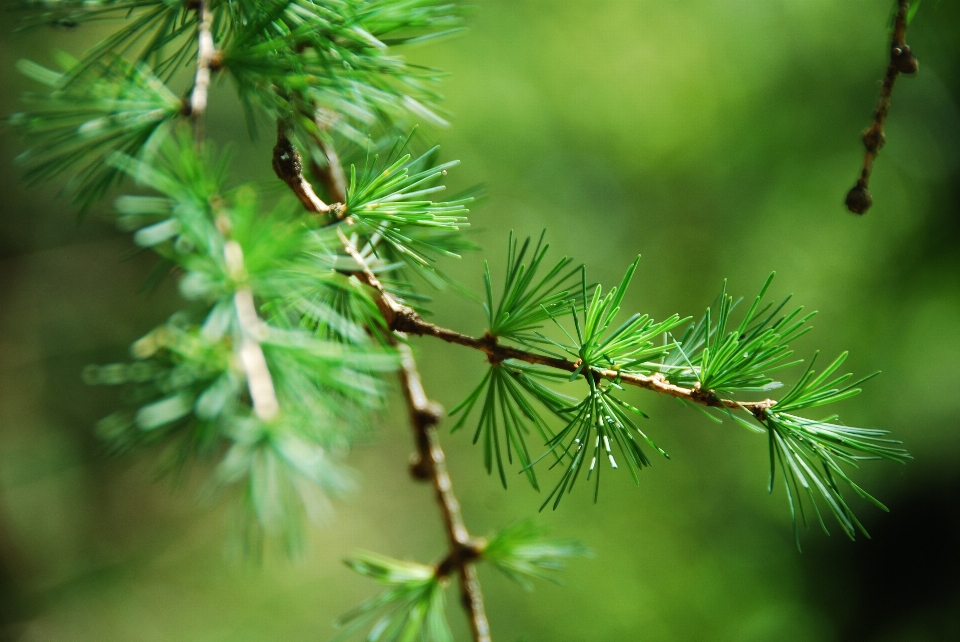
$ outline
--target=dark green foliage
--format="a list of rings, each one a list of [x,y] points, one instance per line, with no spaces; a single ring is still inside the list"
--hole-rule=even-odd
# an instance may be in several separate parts
[[[592,556],[593,552],[581,543],[574,540],[545,538],[548,529],[532,520],[527,520],[501,530],[489,540],[483,551],[483,559],[489,562],[511,579],[527,590],[532,590],[533,586],[529,578],[537,578],[561,584],[554,572],[566,568],[565,560],[570,558]]]
[[[378,123],[408,125],[419,120],[441,125],[446,123],[437,113],[439,72],[410,65],[394,52],[396,46],[421,42],[452,34],[461,28],[457,8],[430,0],[269,0],[208,0],[218,57],[215,65],[232,76],[253,128],[263,118],[290,120],[296,144],[319,158],[318,141],[332,141],[334,133],[362,148],[369,148],[370,134]],[[158,145],[166,130],[161,125],[187,112],[181,99],[192,87],[172,87],[175,72],[195,66],[198,22],[194,4],[186,0],[55,0],[15,3],[14,8],[23,11],[23,26],[50,24],[72,27],[99,20],[121,20],[120,27],[77,61],[62,55],[64,73],[51,72],[33,63],[21,63],[21,70],[52,88],[49,95],[31,97],[38,109],[12,119],[31,147],[25,154],[31,181],[50,180],[66,170],[76,172],[70,187],[83,210],[100,201],[122,176],[102,161],[112,150],[136,157]]]
[[[397,560],[371,553],[359,553],[345,563],[352,569],[389,587],[381,594],[365,602],[336,620],[335,626],[343,629],[331,642],[343,641],[372,623],[372,627],[366,638],[367,642],[452,642],[453,638],[446,621],[444,610],[444,594],[442,582],[435,574],[435,568],[414,563]]]
[[[49,25],[72,28],[91,22],[123,19],[125,25],[100,42],[85,54],[80,64],[69,71],[70,78],[76,78],[88,72],[95,76],[99,75],[95,64],[105,60],[109,63],[122,56],[132,56],[139,62],[149,63],[156,75],[167,81],[178,68],[192,63],[196,52],[196,39],[187,37],[195,32],[197,24],[196,14],[187,0],[23,0],[13,3],[13,8],[25,11],[22,21],[24,27]]]

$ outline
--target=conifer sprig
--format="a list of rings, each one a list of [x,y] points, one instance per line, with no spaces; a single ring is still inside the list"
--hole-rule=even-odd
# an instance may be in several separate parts
[[[537,401],[550,413],[558,413],[569,405],[572,399],[561,395],[546,386],[547,383],[559,384],[568,378],[564,373],[511,360],[506,360],[493,363],[478,385],[461,404],[450,411],[451,416],[461,414],[460,419],[450,428],[453,433],[463,427],[477,403],[481,402],[480,416],[473,439],[474,444],[482,441],[484,462],[487,472],[491,474],[494,460],[503,487],[508,485],[503,453],[505,449],[507,462],[512,465],[515,451],[519,463],[529,482],[535,489],[539,488],[527,442],[532,426],[544,443],[554,436],[548,421],[532,402]]]
[[[592,551],[580,542],[569,539],[556,539],[545,537],[548,531],[546,527],[532,520],[526,520],[503,529],[490,538],[483,549],[482,558],[493,565],[510,579],[518,583],[526,590],[533,590],[533,585],[530,579],[543,579],[557,584],[561,583],[555,572],[566,568],[566,560],[577,557],[589,557],[593,555]]]
[[[489,266],[485,261],[484,279],[486,295],[484,306],[490,335],[523,343],[537,340],[531,332],[541,328],[544,322],[553,317],[567,313],[570,307],[581,308],[585,298],[578,279],[582,266],[578,265],[568,269],[573,261],[565,256],[542,275],[538,275],[550,245],[544,242],[545,230],[541,235],[530,256],[529,266],[523,263],[531,243],[531,237],[526,238],[521,246],[511,231],[508,243],[508,256],[504,286],[499,302],[495,305]]]
[[[80,62],[70,70],[68,79],[75,79],[87,74],[97,77],[101,73],[97,68],[98,62],[109,64],[118,58],[133,58],[136,62],[150,64],[155,75],[166,81],[182,66],[189,63],[196,52],[196,40],[189,36],[194,33],[198,23],[194,4],[191,0],[26,0],[13,3],[13,8],[23,12],[22,27],[33,27],[44,25],[73,28],[92,22],[123,20],[123,25],[84,54]]]
[[[355,166],[351,166],[345,213],[359,223],[368,237],[377,238],[390,245],[396,253],[414,265],[429,269],[430,263],[440,255],[455,256],[443,243],[430,236],[416,233],[421,230],[452,232],[460,231],[467,226],[467,204],[473,200],[468,198],[447,202],[436,202],[425,198],[446,188],[436,182],[457,162],[450,162],[413,171],[420,159],[413,159],[411,155],[405,154],[380,166],[376,156],[368,160],[359,176]],[[423,156],[433,156],[432,151]]]
[[[152,372],[151,377],[102,377],[92,369],[87,378],[94,382],[130,384],[136,410],[111,416],[100,428],[121,446],[146,441],[167,443],[179,463],[194,457],[222,457],[216,479],[224,485],[239,486],[249,521],[243,535],[256,550],[263,533],[280,535],[290,548],[301,538],[297,515],[322,516],[327,501],[319,492],[337,495],[348,483],[334,454],[343,451],[384,397],[383,375],[398,368],[397,356],[373,346],[358,323],[360,315],[344,316],[334,311],[335,300],[314,298],[343,290],[355,294],[345,311],[364,310],[359,287],[345,284],[334,259],[317,251],[319,231],[304,214],[291,214],[289,206],[265,211],[251,186],[226,189],[226,161],[207,144],[198,152],[185,129],[148,162],[114,154],[112,164],[161,196],[126,196],[117,201],[123,227],[136,231],[134,239],[181,269],[180,291],[195,304],[173,326],[169,324],[146,336],[133,347],[138,362],[106,372]]]
[[[27,167],[25,179],[33,184],[66,174],[72,175],[67,187],[82,212],[100,200],[122,179],[123,173],[105,161],[109,154],[118,152],[139,157],[154,151],[182,109],[182,102],[143,63],[131,64],[120,58],[94,65],[96,73],[71,82],[70,75],[80,63],[62,52],[58,58],[63,71],[57,72],[28,61],[20,61],[17,66],[21,73],[50,88],[49,94],[27,94],[24,99],[34,106],[34,110],[13,115],[8,120],[30,147],[17,158]]]
[[[347,565],[357,572],[389,587],[381,594],[365,602],[336,620],[334,625],[342,630],[331,642],[341,642],[369,625],[373,625],[366,637],[367,642],[405,642],[409,641],[454,642],[444,612],[444,592],[441,580],[432,567],[393,559],[372,553],[359,553],[345,561]]]

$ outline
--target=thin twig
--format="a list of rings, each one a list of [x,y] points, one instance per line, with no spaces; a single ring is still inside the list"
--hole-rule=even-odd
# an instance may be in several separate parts
[[[362,257],[341,232],[347,250],[363,267],[355,276],[375,289],[379,294],[377,304],[392,330],[415,335],[435,337],[447,342],[471,348],[485,353],[491,362],[498,362],[508,359],[514,359],[537,365],[543,365],[573,373],[582,365],[575,361],[536,353],[501,344],[490,334],[476,338],[427,322],[413,309],[396,301],[383,287],[377,278],[363,261]],[[672,384],[660,373],[646,375],[603,368],[591,367],[590,371],[596,376],[609,380],[646,389],[710,407],[723,407],[746,411],[762,419],[764,412],[775,404],[775,400],[769,399],[751,402],[733,400],[721,398],[711,391],[702,390],[697,387],[688,388]]]
[[[872,125],[863,132],[862,139],[866,150],[860,175],[856,184],[847,194],[845,204],[851,212],[862,215],[870,208],[873,202],[872,196],[868,188],[874,161],[885,143],[884,127],[890,107],[893,88],[899,74],[915,74],[918,70],[918,62],[905,41],[910,4],[910,0],[899,0],[891,41],[889,63],[882,85]]]

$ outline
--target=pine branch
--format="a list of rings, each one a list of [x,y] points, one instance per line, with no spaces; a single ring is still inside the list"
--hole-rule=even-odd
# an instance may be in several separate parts
[[[437,436],[436,427],[443,414],[442,407],[426,398],[412,352],[406,344],[398,343],[401,356],[401,379],[410,414],[417,450],[410,468],[411,474],[416,480],[431,480],[446,529],[450,551],[448,555],[437,567],[436,572],[439,577],[446,577],[455,570],[459,571],[461,603],[467,614],[475,642],[490,642],[491,638],[484,607],[482,591],[473,562],[480,557],[484,542],[472,540],[463,521],[459,503],[452,489],[452,484],[446,468],[445,457]]]
[[[247,383],[255,414],[263,421],[270,421],[276,416],[280,409],[272,379],[260,341],[265,338],[267,329],[257,312],[252,291],[249,287],[240,287],[234,295],[234,304],[240,328],[241,340],[237,352]],[[226,216],[220,215],[217,220],[217,227],[224,238],[224,261],[230,277],[236,281],[241,282],[246,278],[242,247],[234,240],[230,239],[230,221]]]
[[[910,0],[899,0],[893,26],[888,67],[882,85],[872,125],[862,133],[862,137],[865,153],[860,176],[856,184],[847,194],[845,203],[849,211],[856,214],[865,214],[872,205],[873,199],[868,187],[874,162],[885,142],[884,126],[890,109],[892,92],[897,78],[901,73],[911,75],[918,71],[919,65],[909,46],[905,42],[907,26],[911,15]]]

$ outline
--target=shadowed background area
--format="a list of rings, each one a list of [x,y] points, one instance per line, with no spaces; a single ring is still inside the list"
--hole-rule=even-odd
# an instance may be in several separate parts
[[[915,455],[911,464],[866,463],[856,478],[890,506],[890,515],[857,501],[853,505],[874,539],[848,542],[838,527],[830,538],[812,524],[797,552],[782,486],[767,496],[767,440],[727,422],[719,425],[652,394],[632,390],[627,397],[653,417],[643,427],[673,458],[643,472],[637,489],[624,471],[606,476],[597,505],[584,487],[542,518],[556,534],[581,539],[599,555],[572,563],[562,588],[544,583],[528,594],[488,569],[480,569],[495,641],[575,642],[617,640],[826,642],[960,639],[960,512],[960,330],[960,4],[925,0],[907,36],[922,70],[898,81],[882,153],[871,185],[876,204],[865,218],[848,214],[841,204],[861,164],[859,133],[869,121],[887,58],[889,0],[782,0],[649,2],[636,0],[505,2],[477,0],[464,37],[409,52],[411,59],[452,71],[444,86],[453,127],[437,134],[445,157],[464,161],[450,176],[454,189],[485,182],[490,195],[472,217],[481,251],[447,264],[450,273],[478,292],[484,257],[500,275],[509,229],[524,235],[546,229],[554,250],[586,262],[590,278],[611,286],[638,252],[644,255],[626,303],[657,318],[702,313],[728,277],[730,291],[751,296],[775,269],[774,291],[820,312],[813,332],[796,344],[799,354],[853,352],[846,365],[856,373],[884,372],[839,410],[849,424],[890,429]],[[443,533],[429,488],[413,483],[405,471],[412,443],[401,404],[395,402],[376,433],[349,458],[361,484],[299,559],[268,558],[261,567],[238,563],[224,554],[229,527],[223,503],[202,500],[204,471],[157,482],[155,452],[110,459],[93,435],[92,425],[119,403],[114,389],[86,387],[79,378],[84,365],[125,359],[129,343],[166,318],[179,303],[174,283],[140,292],[155,261],[113,227],[107,204],[80,223],[55,187],[25,188],[13,159],[22,147],[7,128],[0,131],[0,640],[225,642],[328,639],[333,618],[379,590],[339,562],[357,547],[427,562],[444,552]],[[518,475],[507,492],[484,469],[467,431],[441,436],[469,527],[479,535],[535,513],[542,500]],[[31,86],[12,69],[21,56],[50,64],[54,47],[80,54],[103,30],[13,32],[15,17],[0,13],[0,113],[16,112],[19,92]],[[484,369],[481,355],[426,339],[415,341],[429,394],[450,409],[475,385]],[[235,174],[241,179],[270,177],[270,140],[251,143],[230,88],[223,84],[211,95],[210,137],[238,141]],[[474,302],[444,291],[433,305],[438,322],[465,332],[482,333],[482,312]],[[457,639],[468,638],[461,612],[448,608]]]

